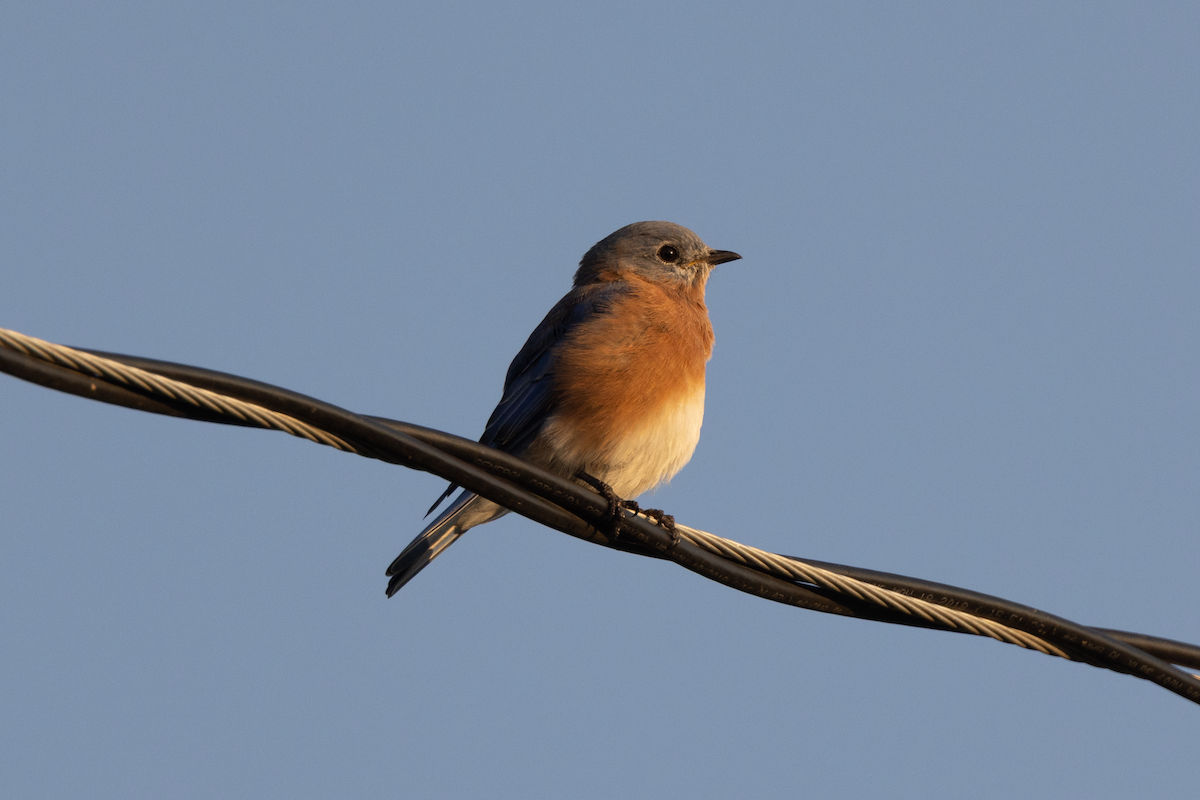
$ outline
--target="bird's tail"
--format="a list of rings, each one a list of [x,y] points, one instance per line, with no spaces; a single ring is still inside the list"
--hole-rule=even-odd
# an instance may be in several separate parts
[[[507,509],[464,489],[439,516],[416,537],[391,564],[385,573],[391,578],[386,591],[388,598],[393,595],[470,528],[492,520],[507,513]]]

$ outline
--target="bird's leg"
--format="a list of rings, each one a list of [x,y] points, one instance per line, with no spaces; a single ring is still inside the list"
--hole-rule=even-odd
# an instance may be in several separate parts
[[[608,484],[581,470],[576,473],[576,477],[589,485],[607,499],[609,506],[609,515],[610,527],[608,532],[615,538],[619,535],[623,517],[622,510],[628,508],[637,512],[640,508],[636,502],[624,500],[618,496]]]
[[[642,509],[636,501],[621,499],[608,484],[581,470],[575,476],[585,482],[606,498],[609,504],[609,515],[611,522],[610,531],[614,538],[619,535],[623,517],[622,510],[628,509],[641,514],[671,534],[673,547],[679,543],[681,536],[676,527],[674,517],[659,509]]]

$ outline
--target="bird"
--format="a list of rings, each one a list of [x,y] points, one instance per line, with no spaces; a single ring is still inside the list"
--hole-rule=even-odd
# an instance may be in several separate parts
[[[520,457],[555,474],[589,483],[610,497],[634,498],[671,478],[689,461],[698,443],[704,408],[706,366],[712,351],[714,335],[705,300],[706,283],[714,266],[742,258],[735,252],[709,248],[692,230],[666,221],[646,221],[629,224],[597,242],[581,259],[571,288],[534,330],[508,368],[501,400],[491,414],[480,443]],[[390,563],[387,596],[392,596],[469,529],[497,519],[509,510],[465,489]],[[459,487],[451,485],[430,508],[430,513]]]

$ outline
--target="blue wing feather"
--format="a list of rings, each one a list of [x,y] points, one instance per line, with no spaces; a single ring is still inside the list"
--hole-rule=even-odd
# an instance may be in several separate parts
[[[509,367],[501,400],[492,413],[480,442],[503,451],[519,455],[527,449],[537,436],[548,417],[552,415],[556,401],[552,379],[557,347],[571,331],[586,320],[607,312],[616,298],[631,290],[625,283],[608,282],[576,287],[557,303],[532,333]],[[452,484],[430,508],[430,513],[458,487]]]

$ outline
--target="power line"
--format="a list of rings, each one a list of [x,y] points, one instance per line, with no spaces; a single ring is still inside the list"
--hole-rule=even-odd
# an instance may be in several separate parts
[[[663,558],[741,591],[802,608],[884,622],[973,634],[1147,679],[1200,705],[1200,679],[1167,662],[1200,669],[1200,647],[1146,635],[1087,627],[1026,606],[962,589],[892,574],[778,555],[679,524],[677,538],[641,515],[626,511],[617,535],[613,534],[608,501],[597,493],[502,452],[450,434],[403,422],[358,414],[266,383],[186,365],[66,347],[0,328],[0,371],[53,389],[144,411],[206,421],[278,430],[348,452],[437,474],[531,519],[587,541],[644,556]]]

